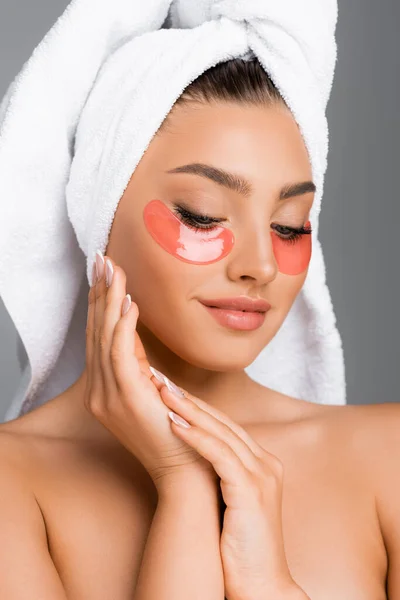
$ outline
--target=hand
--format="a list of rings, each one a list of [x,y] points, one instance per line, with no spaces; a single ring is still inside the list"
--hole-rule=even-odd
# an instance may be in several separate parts
[[[111,287],[107,287],[104,274],[104,263],[100,279],[91,288],[89,294],[88,319],[86,331],[86,354],[87,386],[85,391],[84,404],[89,413],[101,423],[140,461],[151,477],[158,490],[171,475],[182,474],[187,478],[189,474],[205,475],[215,484],[215,475],[209,463],[171,431],[168,410],[161,399],[159,390],[162,386],[152,374],[143,345],[136,330],[136,325],[139,313],[137,304],[133,302],[125,315],[121,316],[121,306],[126,293],[126,274],[109,258],[113,271]]]
[[[230,600],[249,600],[268,597],[279,598],[306,597],[291,577],[285,555],[282,528],[282,494],[283,466],[281,461],[263,448],[241,427],[222,412],[193,396],[185,390],[186,398],[177,398],[164,385],[160,390],[161,397],[166,406],[186,420],[192,426],[186,429],[171,422],[173,432],[212,464],[220,479],[221,491],[226,507],[220,544],[223,565],[226,597]]]

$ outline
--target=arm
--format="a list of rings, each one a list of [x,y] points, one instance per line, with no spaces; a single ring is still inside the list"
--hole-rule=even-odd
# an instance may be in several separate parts
[[[188,600],[224,600],[224,582],[219,548],[220,532],[217,486],[207,478],[186,475],[175,478],[159,488],[159,500],[145,548],[134,597],[134,600]]]
[[[6,453],[7,448],[1,448],[0,461],[0,598],[11,600],[28,600],[28,598],[39,598],[43,600],[66,600],[67,596],[48,550],[46,530],[41,510],[27,481]]]
[[[368,469],[374,479],[377,511],[379,521],[388,557],[387,586],[387,594],[388,600],[394,600],[400,597],[400,452],[400,403],[385,403],[380,405],[374,405],[365,427],[365,451],[368,457]]]
[[[311,600],[309,596],[300,588],[295,585],[286,590],[282,590],[278,593],[275,588],[273,591],[269,592],[266,591],[262,596],[252,596],[250,600]],[[250,597],[243,597],[243,600],[249,600]],[[225,598],[224,600],[229,600],[229,598]]]
[[[220,549],[225,591],[227,600],[307,600],[308,596],[296,583],[291,576],[285,553],[282,526],[282,493],[283,465],[277,457],[269,453],[252,438],[247,431],[230,419],[227,415],[185,391],[185,398],[174,394],[164,385],[160,392],[163,401],[181,418],[187,421],[188,427],[182,427],[179,420],[171,423],[174,432],[196,450],[214,469],[220,480],[220,487],[225,508],[220,545]]]

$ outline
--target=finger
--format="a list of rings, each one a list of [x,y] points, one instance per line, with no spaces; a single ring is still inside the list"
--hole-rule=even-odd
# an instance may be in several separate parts
[[[113,337],[115,328],[121,316],[121,307],[126,291],[126,275],[122,268],[118,267],[108,256],[105,256],[105,266],[106,270],[105,285],[105,296],[103,322],[101,327],[99,348],[100,352],[100,361],[106,385],[109,395],[116,391],[118,388],[111,360],[111,350]]]
[[[107,341],[109,336],[110,330],[113,332],[116,324],[122,316],[121,309],[124,298],[127,292],[126,288],[127,284],[126,274],[122,268],[116,265],[114,261],[106,255],[105,259],[107,271],[107,262],[109,262],[112,270],[112,283],[115,278],[119,285],[111,283],[110,288],[114,288],[113,290],[109,289],[106,294],[105,312],[110,312],[110,321],[109,325],[103,327],[107,330]],[[150,379],[151,377],[150,367],[144,347],[135,325],[134,334],[134,347],[135,355],[141,369]],[[110,351],[110,343],[105,341],[104,344]],[[138,309],[137,304],[135,309]]]
[[[101,367],[100,352],[100,339],[102,330],[105,302],[106,289],[104,273],[104,256],[97,250],[95,259],[97,278],[94,287],[95,302],[94,307],[94,334],[93,339],[94,341],[92,363],[92,376],[91,389],[94,395],[99,398],[101,397],[101,392],[104,388],[105,382],[103,372]]]
[[[221,480],[221,487],[226,505],[229,501],[226,495],[226,491],[230,486],[244,490],[248,490],[249,478],[250,473],[246,466],[242,461],[240,456],[235,452],[233,448],[222,439],[214,436],[209,431],[195,425],[187,428],[177,424],[171,418],[171,426],[174,432],[198,453],[210,463]]]
[[[130,294],[126,294],[120,307],[120,315],[114,329],[110,352],[111,362],[115,378],[119,389],[124,392],[130,393],[135,391],[138,383],[142,381],[142,374],[136,355],[136,328],[139,312],[137,304],[131,300]],[[123,312],[123,307],[127,308],[125,315]]]
[[[135,353],[141,369],[143,373],[147,375],[151,379],[152,374],[151,374],[149,361],[148,360],[143,344],[139,335],[135,327]]]
[[[228,417],[225,413],[210,405],[206,402],[184,391],[185,395],[200,408],[219,420],[227,426],[246,443],[252,452],[258,457],[262,457],[264,450],[244,428]]]
[[[152,366],[149,365],[149,369],[151,377],[151,380],[156,387],[159,392],[163,386],[166,382],[168,378],[159,371]]]
[[[255,455],[261,458],[265,452],[265,451],[250,435],[247,431],[231,419],[223,412],[210,405],[206,402],[196,397],[183,388],[178,386],[180,390],[184,393],[185,397],[197,405],[197,406],[223,423],[228,427],[239,437],[243,440]],[[159,371],[155,370],[155,375],[157,382],[157,386],[160,392],[163,385],[169,379]]]
[[[192,425],[205,431],[213,437],[219,440],[231,448],[231,449],[240,459],[247,469],[253,473],[257,473],[260,467],[260,459],[252,450],[249,446],[231,427],[208,412],[187,398],[179,398],[164,385],[160,392],[161,397],[166,405]]]
[[[97,317],[100,322],[102,318],[102,322],[99,328],[98,338],[99,342],[97,347],[100,357],[100,363],[106,385],[110,392],[114,391],[114,387],[118,388],[118,383],[115,376],[111,358],[111,351],[115,329],[122,316],[122,307],[124,299],[126,295],[126,275],[123,269],[115,264],[115,263],[109,256],[104,256],[104,271],[102,279],[98,283],[98,288],[96,296],[98,303]],[[127,351],[135,355],[136,360],[142,370],[150,380],[151,374],[147,357],[144,348],[136,329],[136,323],[132,322],[133,336],[129,341],[133,342]],[[133,303],[135,306],[130,309],[130,312],[138,309],[137,305]],[[129,335],[129,327],[123,330]],[[103,306],[103,314],[101,314],[101,306]],[[137,321],[138,315],[135,316]]]
[[[271,468],[275,468],[277,462],[278,463],[277,468],[280,469],[279,463],[282,462],[277,457],[269,452],[262,446],[240,425],[228,417],[225,413],[210,405],[206,402],[189,393],[185,388],[179,388],[185,395],[189,399],[205,411],[209,413],[224,423],[234,431],[249,447],[255,455],[263,461],[266,460]]]
[[[150,373],[151,377],[150,378],[153,383],[156,387],[158,391],[160,391],[164,384],[164,383],[159,380],[154,374]]]
[[[86,392],[91,389],[92,373],[92,366],[94,346],[94,322],[95,300],[95,284],[97,276],[95,264],[93,262],[92,271],[92,276],[91,285],[88,296],[88,306],[86,330],[86,350],[85,354],[86,374]]]

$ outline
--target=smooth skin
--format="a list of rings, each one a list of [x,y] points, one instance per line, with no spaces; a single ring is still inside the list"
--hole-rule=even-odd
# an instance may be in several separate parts
[[[291,579],[312,600],[346,598],[353,600],[393,600],[400,596],[400,483],[399,404],[389,402],[370,406],[324,406],[287,396],[252,382],[244,370],[278,331],[304,282],[307,271],[296,276],[280,273],[273,254],[270,231],[274,224],[298,227],[306,223],[313,200],[312,192],[279,201],[279,192],[286,184],[312,180],[307,152],[295,121],[286,109],[217,104],[175,109],[169,127],[155,136],[140,161],[118,206],[105,255],[126,278],[125,289],[139,309],[136,329],[148,362],[193,397],[222,414],[281,464],[281,538]],[[194,599],[200,575],[205,579],[199,598],[224,597],[220,579],[222,563],[218,550],[219,530],[217,481],[207,469],[193,470],[171,481],[161,494],[154,480],[135,454],[142,430],[138,426],[131,438],[125,427],[141,402],[119,404],[105,395],[106,384],[96,380],[103,401],[113,402],[116,420],[103,425],[104,409],[94,414],[87,409],[88,364],[79,379],[63,393],[25,415],[0,427],[0,596],[12,600],[69,598],[91,600],[134,598],[134,589],[145,595],[145,583],[169,574],[170,585],[177,585],[175,565],[184,564],[194,576],[181,580],[182,589],[189,585]],[[144,226],[143,209],[155,197],[172,206],[181,199],[195,211],[223,218],[235,235],[235,247],[227,257],[210,265],[192,265],[176,259],[154,242]],[[272,306],[262,327],[253,331],[234,331],[218,326],[197,300],[241,294],[264,297]],[[165,173],[172,168],[192,162],[210,164],[245,177],[253,187],[247,197],[199,175]],[[186,441],[189,457],[195,449],[165,414],[148,424],[175,435],[178,446]],[[279,530],[279,511],[273,512],[271,496],[266,502],[267,516],[256,510],[257,525],[274,523]],[[273,530],[261,544],[280,542]],[[160,570],[166,553],[172,558],[165,572]],[[177,406],[173,409],[190,422],[190,416]],[[232,473],[240,481],[240,468]],[[160,408],[167,410],[166,395]],[[245,500],[253,497],[251,489]]]
[[[108,259],[110,291],[106,293],[103,256],[97,274],[101,277],[90,292],[87,334],[87,350],[88,378],[84,403],[87,409],[139,460],[151,477],[162,503],[175,495],[175,505],[179,504],[179,490],[192,476],[196,480],[205,480],[211,492],[218,476],[226,509],[221,539],[216,535],[212,546],[201,543],[204,556],[196,580],[193,566],[199,566],[200,548],[190,544],[191,531],[186,531],[181,548],[186,547],[185,553],[171,554],[168,536],[156,536],[155,532],[148,541],[135,594],[137,600],[188,598],[194,587],[199,598],[220,598],[222,589],[229,600],[248,600],[272,594],[277,598],[304,597],[291,577],[285,556],[281,526],[282,462],[264,449],[242,428],[217,409],[185,391],[185,396],[172,394],[164,382],[155,381],[141,341],[135,330],[139,313],[136,303],[131,305],[127,313],[121,315],[122,299],[125,293],[126,279],[124,272]],[[191,426],[183,429],[167,419],[170,409]],[[222,569],[217,577],[210,577],[221,551]],[[184,572],[190,575],[186,585],[182,581]],[[168,573],[168,577],[156,577],[156,573]],[[173,534],[176,542],[178,523]]]

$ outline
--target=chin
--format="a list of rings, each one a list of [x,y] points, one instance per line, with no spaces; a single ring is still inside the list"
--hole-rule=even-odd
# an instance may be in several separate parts
[[[175,352],[186,362],[196,367],[212,371],[218,371],[225,372],[242,370],[251,364],[257,357],[268,342],[264,340],[260,345],[260,338],[246,339],[226,340],[224,341],[211,335],[202,343],[195,343],[186,346],[186,348],[181,348],[179,352]]]

